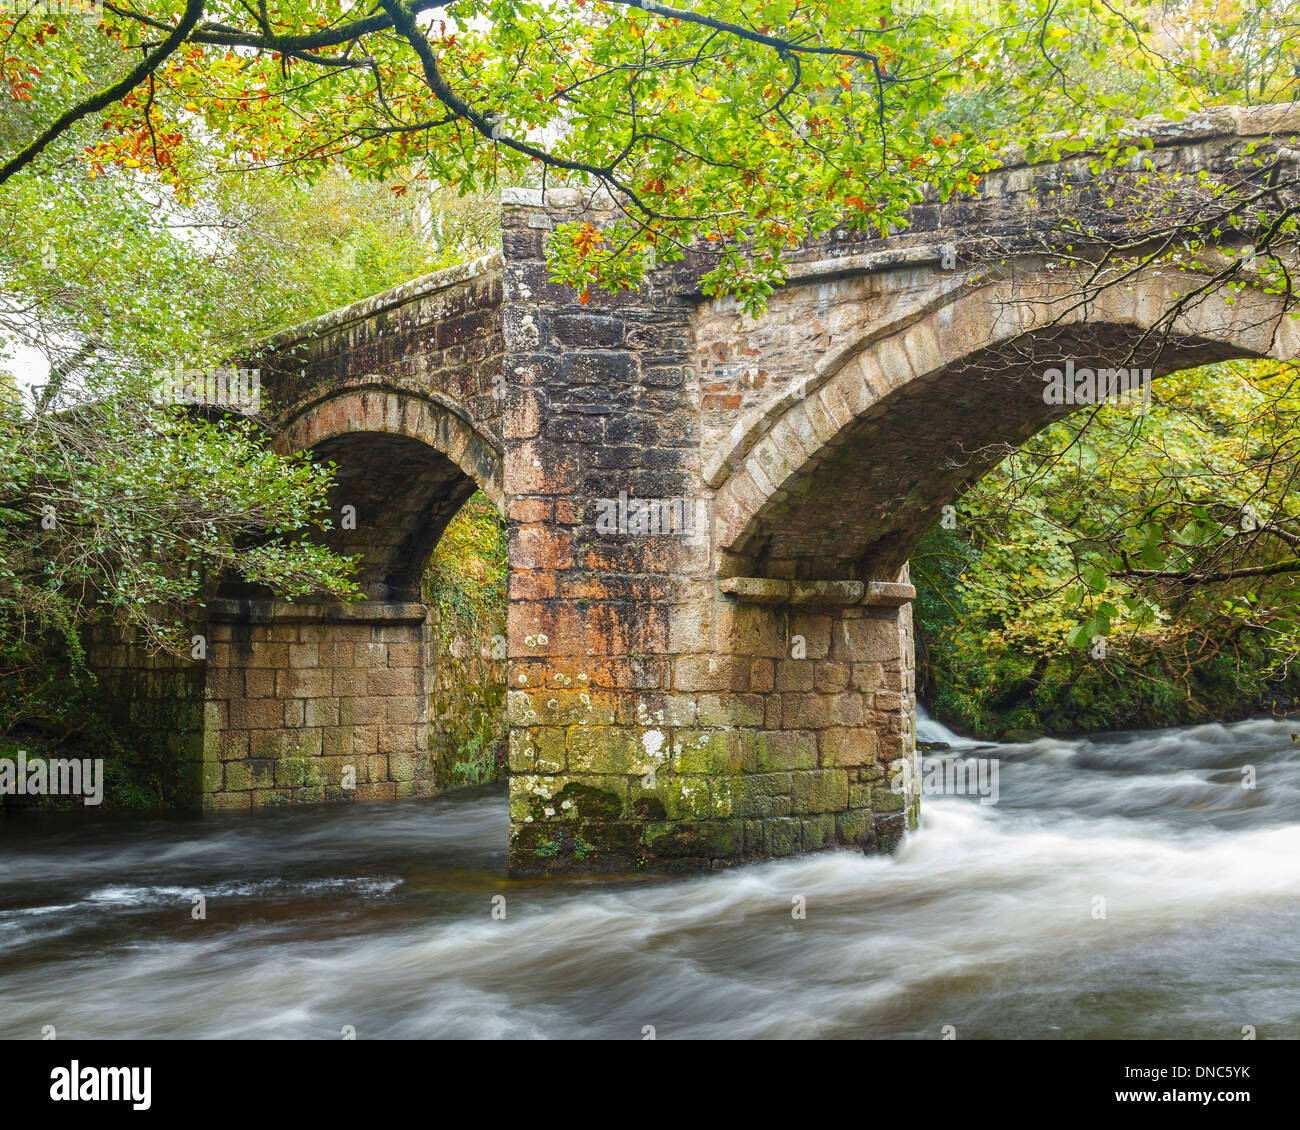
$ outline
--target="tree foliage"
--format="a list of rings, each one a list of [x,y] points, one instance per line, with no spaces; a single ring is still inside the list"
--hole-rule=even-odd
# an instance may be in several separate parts
[[[1068,729],[1187,720],[1229,714],[1251,705],[1279,703],[1288,709],[1298,686],[1291,662],[1300,649],[1295,559],[1300,540],[1300,393],[1296,366],[1235,362],[1186,371],[1156,382],[1149,412],[1138,403],[1107,404],[1090,417],[1078,413],[1042,432],[1009,457],[960,500],[949,526],[931,532],[912,561],[920,595],[920,618],[933,685],[944,696],[948,716],[990,734],[1009,724]]]
[[[505,771],[507,727],[504,708],[506,685],[507,550],[504,526],[494,507],[480,491],[467,501],[446,529],[433,554],[425,574],[425,594],[435,610],[437,626],[433,706],[438,747],[446,772],[439,777],[461,784],[486,783]]]
[[[268,451],[249,421],[199,420],[172,406],[156,405],[117,384],[82,405],[55,413],[23,414],[11,400],[0,418],[0,653],[16,655],[54,628],[72,639],[75,628],[92,616],[105,613],[137,629],[153,646],[188,655],[187,611],[200,602],[210,582],[227,572],[254,584],[269,584],[290,598],[318,591],[352,594],[348,563],[304,536],[310,531],[329,527],[324,495],[332,474],[306,457],[285,458]]]
[[[417,181],[467,192],[540,175],[605,188],[625,217],[599,235],[579,226],[559,232],[553,249],[556,274],[579,287],[634,285],[650,264],[672,261],[694,246],[707,258],[706,286],[757,304],[781,276],[783,255],[799,242],[842,223],[887,232],[930,185],[947,194],[974,190],[1000,150],[1016,145],[1050,149],[1054,132],[1107,137],[1145,110],[1181,113],[1207,97],[1231,97],[1243,87],[1279,99],[1289,90],[1284,64],[1294,57],[1289,20],[1260,9],[1241,17],[1224,36],[1201,0],[1164,7],[1079,0],[935,4],[920,0],[704,0],[678,7],[646,0],[383,0],[364,10],[338,0],[279,0],[254,6],[227,0],[129,0],[105,5],[102,25],[51,22],[30,16],[9,17],[5,76],[25,112],[8,125],[0,182],[60,160],[61,141],[90,172],[136,169],[188,198],[211,176],[214,141],[222,169],[313,178],[338,165],[401,196]]]

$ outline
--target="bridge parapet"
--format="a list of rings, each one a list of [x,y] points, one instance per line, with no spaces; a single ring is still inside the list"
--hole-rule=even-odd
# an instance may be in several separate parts
[[[309,408],[351,389],[371,387],[425,397],[457,415],[499,450],[503,393],[502,262],[499,252],[416,279],[278,334],[256,353],[266,395],[266,416],[285,427]]]

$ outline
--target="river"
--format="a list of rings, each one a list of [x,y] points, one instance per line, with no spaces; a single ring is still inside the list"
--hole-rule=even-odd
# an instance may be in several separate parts
[[[481,788],[430,799],[190,819],[20,815],[0,822],[0,1037],[133,1037],[578,1037],[760,1037],[999,1038],[1222,1038],[1300,1038],[1300,749],[1297,723],[1269,719],[1005,746],[968,742],[923,719],[921,738],[951,743],[946,755],[999,759],[998,804],[957,796],[926,796],[921,826],[891,859],[841,850],[673,880],[507,880],[505,789]],[[1255,789],[1242,788],[1243,766],[1254,766]],[[806,918],[791,917],[795,896],[803,896]],[[505,919],[491,916],[496,895],[504,896]],[[192,917],[199,894],[207,917]]]

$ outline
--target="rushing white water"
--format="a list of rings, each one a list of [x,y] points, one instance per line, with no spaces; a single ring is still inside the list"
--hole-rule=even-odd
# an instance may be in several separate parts
[[[916,737],[919,742],[928,743],[943,743],[955,749],[975,744],[972,740],[957,734],[930,716],[922,704],[918,702],[916,708]]]
[[[649,1024],[659,1037],[937,1037],[951,1024],[960,1038],[1161,1037],[1239,1038],[1244,1024],[1266,1037],[1300,1037],[1300,760],[1290,723],[1265,720],[1012,746],[971,743],[926,720],[922,740],[949,742],[949,755],[999,758],[1001,787],[996,807],[965,797],[926,796],[921,827],[891,859],[838,851],[673,880],[511,881],[505,877],[506,810],[501,788],[471,790],[444,798],[193,820],[14,818],[0,824],[0,1036],[36,1038],[48,1024],[62,1037],[338,1037],[351,1024],[359,1037],[640,1037]],[[494,895],[506,896],[506,920],[491,917]],[[206,898],[206,920],[191,918],[194,895]],[[807,919],[791,918],[794,897],[806,900]],[[1243,767],[1253,767],[1256,788],[1243,788]]]

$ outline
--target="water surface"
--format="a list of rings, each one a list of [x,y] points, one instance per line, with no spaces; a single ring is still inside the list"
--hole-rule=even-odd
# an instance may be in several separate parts
[[[640,1038],[646,1025],[660,1038],[939,1037],[947,1024],[962,1038],[1240,1038],[1243,1024],[1265,1037],[1300,1038],[1300,754],[1290,721],[1261,720],[1015,745],[972,744],[923,720],[921,738],[952,742],[951,756],[999,758],[999,804],[982,806],[976,797],[925,797],[922,824],[891,859],[840,850],[685,879],[507,880],[505,789],[492,787],[423,800],[186,819],[22,815],[0,820],[0,1037],[37,1038],[48,1024],[62,1037],[340,1037],[346,1025],[363,1037]],[[1244,790],[1242,766],[1254,766],[1257,788]],[[491,917],[496,895],[505,895],[506,920]],[[206,920],[192,918],[195,895],[206,899]],[[791,918],[796,895],[806,902],[806,919]]]

